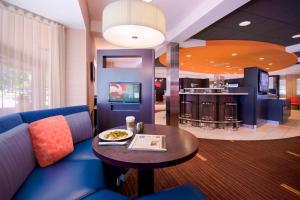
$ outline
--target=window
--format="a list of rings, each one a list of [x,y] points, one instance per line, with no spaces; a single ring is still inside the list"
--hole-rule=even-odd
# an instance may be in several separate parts
[[[297,79],[297,95],[299,95],[300,97],[300,79]]]
[[[58,107],[64,104],[64,59],[64,26],[39,17],[29,17],[35,14],[28,14],[27,11],[8,5],[3,5],[0,3],[0,56],[0,115],[5,114],[30,110],[41,109],[45,108]]]
[[[279,94],[282,95],[286,95],[286,80],[284,79],[280,79],[279,84]]]

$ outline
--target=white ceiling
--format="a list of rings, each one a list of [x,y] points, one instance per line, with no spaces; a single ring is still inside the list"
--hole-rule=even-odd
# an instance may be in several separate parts
[[[85,29],[84,21],[83,18],[78,0],[3,0],[9,3],[29,11],[44,17],[60,23],[66,26],[66,27],[78,29]]]

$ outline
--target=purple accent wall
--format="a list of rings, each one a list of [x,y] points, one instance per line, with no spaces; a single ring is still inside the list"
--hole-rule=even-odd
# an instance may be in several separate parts
[[[145,123],[154,123],[154,65],[155,57],[154,50],[150,49],[120,49],[116,50],[97,50],[97,108],[98,132],[121,125],[125,125],[125,120],[126,116],[132,115],[136,117],[136,121],[141,121]],[[141,83],[141,101],[139,104],[131,103],[115,103],[109,102],[109,82],[130,82]],[[138,68],[105,68],[104,63],[105,57],[142,57],[142,67]]]

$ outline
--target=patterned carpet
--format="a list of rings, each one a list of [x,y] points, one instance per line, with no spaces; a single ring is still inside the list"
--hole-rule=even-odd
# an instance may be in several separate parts
[[[279,140],[261,141],[231,141],[215,140],[199,139],[199,154],[189,161],[178,166],[155,170],[155,190],[159,191],[163,189],[187,183],[192,183],[200,189],[212,200],[247,199],[264,200],[296,200],[300,200],[300,137]],[[135,170],[129,177],[122,188],[122,193],[131,196],[136,196],[137,188],[137,174]]]

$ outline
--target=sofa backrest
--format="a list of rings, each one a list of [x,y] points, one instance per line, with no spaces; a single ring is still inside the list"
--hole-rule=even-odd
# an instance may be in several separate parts
[[[86,111],[89,112],[89,109],[87,105],[83,105],[81,106],[75,106],[60,108],[49,109],[41,110],[34,111],[22,112],[20,114],[24,123],[29,123],[45,118],[58,115],[62,115],[64,116],[72,114]]]
[[[28,125],[24,123],[0,134],[0,200],[6,200],[11,199],[15,193],[25,180],[34,168],[36,164],[32,147],[30,136],[28,132]]]
[[[88,112],[81,112],[79,113],[75,113],[70,115],[66,115],[65,117],[71,130],[73,141],[74,144],[78,143],[85,140],[93,137],[94,136],[92,128],[91,120]]]
[[[0,117],[0,134],[9,130],[23,123],[22,120],[21,116],[17,113],[13,114],[12,114],[1,116]]]

